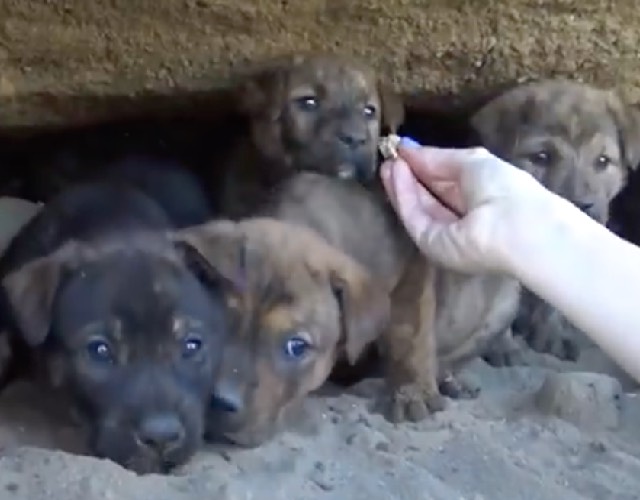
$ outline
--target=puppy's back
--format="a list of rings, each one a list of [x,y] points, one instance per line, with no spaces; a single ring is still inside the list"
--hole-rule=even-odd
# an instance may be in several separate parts
[[[383,193],[368,189],[357,183],[309,172],[303,172],[293,176],[279,187],[273,194],[266,210],[267,215],[305,226],[316,231],[333,246],[338,248],[358,261],[368,269],[374,272],[386,282],[394,282],[401,271],[402,264],[413,247]]]
[[[96,242],[116,237],[124,237],[143,231],[159,231],[171,228],[170,220],[158,204],[136,189],[123,184],[104,182],[97,182],[76,185],[63,192],[55,198],[24,226],[18,234],[14,237],[0,260],[0,276],[4,276],[9,272],[34,259],[48,255],[70,240],[76,240],[86,242]]]
[[[175,228],[180,228],[202,224],[212,217],[212,208],[207,196],[195,175],[179,162],[141,157],[130,157],[108,166],[107,173],[108,178],[117,182],[124,182],[135,187],[159,204],[165,212]]]

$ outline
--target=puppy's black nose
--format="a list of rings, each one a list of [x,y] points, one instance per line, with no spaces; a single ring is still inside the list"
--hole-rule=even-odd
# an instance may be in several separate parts
[[[350,131],[343,131],[337,134],[340,141],[351,149],[355,149],[364,145],[367,141],[367,137],[365,133],[361,133]]]
[[[140,424],[137,434],[138,440],[144,445],[162,454],[169,449],[179,446],[185,440],[185,429],[177,416],[170,414],[157,414],[146,418]]]
[[[226,391],[216,390],[211,397],[210,405],[211,409],[221,411],[232,413],[236,413],[242,410],[243,406],[241,397],[234,391]]]
[[[576,203],[577,207],[582,211],[588,214],[590,214],[592,211],[594,207],[594,203],[586,202],[580,202]]]

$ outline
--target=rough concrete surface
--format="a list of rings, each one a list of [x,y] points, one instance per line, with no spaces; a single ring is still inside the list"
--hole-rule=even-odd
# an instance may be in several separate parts
[[[249,1],[225,0],[1,0],[0,5],[0,126],[68,122],[131,108],[128,97],[143,94],[174,95],[186,91],[203,91],[222,82],[234,66],[241,66],[246,61],[293,50],[329,50],[353,54],[369,60],[400,89],[454,91],[464,87],[543,75],[565,75],[607,86],[617,84],[635,100],[640,100],[637,65],[640,42],[640,11],[635,0],[253,0]],[[161,103],[171,106],[180,98]]]

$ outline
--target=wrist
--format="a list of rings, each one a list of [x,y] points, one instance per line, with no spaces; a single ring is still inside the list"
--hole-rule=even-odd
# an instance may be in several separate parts
[[[526,284],[540,273],[547,273],[550,261],[561,267],[576,258],[575,251],[581,244],[589,244],[604,228],[565,199],[548,190],[536,182],[537,188],[534,196],[530,196],[530,202],[520,204],[520,208],[515,208],[506,217],[510,222],[506,224],[501,246],[501,255],[507,272]]]

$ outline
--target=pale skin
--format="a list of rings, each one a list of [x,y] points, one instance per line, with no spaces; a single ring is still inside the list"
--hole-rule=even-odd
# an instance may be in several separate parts
[[[382,164],[381,175],[388,195],[406,229],[426,256],[444,266],[464,272],[494,272],[511,274],[532,291],[558,309],[640,383],[640,248],[618,237],[567,201],[546,189],[529,174],[501,160],[483,148],[443,149],[420,146],[404,138],[398,149],[399,157]]]

